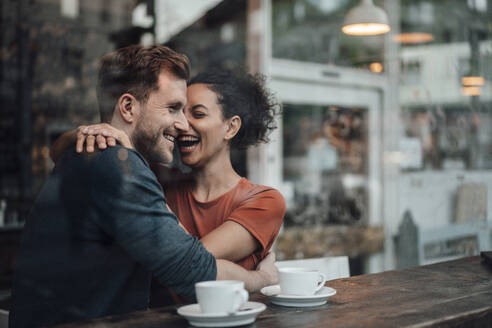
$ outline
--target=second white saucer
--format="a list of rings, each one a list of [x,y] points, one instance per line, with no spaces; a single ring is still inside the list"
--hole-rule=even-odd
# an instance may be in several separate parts
[[[199,304],[193,304],[180,307],[177,311],[178,314],[184,317],[188,321],[190,325],[198,327],[231,327],[249,324],[254,322],[257,316],[267,308],[263,303],[253,302],[246,302],[238,311],[232,314],[206,314],[201,312]]]
[[[261,291],[262,294],[268,297],[273,304],[290,307],[311,307],[323,305],[327,302],[328,298],[336,294],[336,290],[332,288],[328,287],[324,287],[319,291],[312,295],[290,295],[282,294],[279,285],[264,287]]]

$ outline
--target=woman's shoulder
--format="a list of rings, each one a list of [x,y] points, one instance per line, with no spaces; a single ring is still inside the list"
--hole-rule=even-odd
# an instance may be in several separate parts
[[[281,193],[275,188],[259,184],[256,184],[245,178],[242,178],[239,183],[238,186],[241,192],[245,198],[258,198],[256,197],[267,198],[265,197],[277,199],[285,203],[285,201]]]
[[[242,179],[239,184],[240,192],[241,195],[234,201],[238,201],[237,209],[243,213],[249,213],[243,217],[249,222],[261,222],[266,219],[270,222],[276,222],[280,225],[285,214],[286,208],[286,203],[284,198],[280,192],[275,188],[259,184],[256,184],[246,179]]]

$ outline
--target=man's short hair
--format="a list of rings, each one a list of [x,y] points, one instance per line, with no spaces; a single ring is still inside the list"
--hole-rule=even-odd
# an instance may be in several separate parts
[[[111,121],[115,106],[120,96],[125,93],[133,95],[139,102],[144,103],[148,100],[150,93],[158,89],[158,78],[161,71],[164,70],[175,75],[177,77],[188,81],[190,76],[190,64],[188,58],[183,54],[178,53],[165,46],[157,45],[146,47],[138,45],[134,45],[116,50],[103,56],[100,61],[97,90],[101,120],[103,122],[109,122]]]

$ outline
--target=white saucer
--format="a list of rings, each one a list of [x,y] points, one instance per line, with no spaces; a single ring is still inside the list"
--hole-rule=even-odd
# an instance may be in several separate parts
[[[319,291],[313,295],[293,295],[281,294],[280,285],[274,285],[272,286],[264,287],[261,291],[262,294],[268,297],[273,304],[290,307],[310,307],[319,306],[325,304],[330,296],[336,295],[336,290],[332,288],[328,287],[324,287]]]
[[[188,321],[190,325],[198,327],[230,327],[246,325],[254,322],[258,314],[265,310],[266,308],[265,304],[256,302],[246,302],[238,311],[232,314],[206,314],[202,313],[199,304],[195,304],[183,306],[178,309],[177,313],[182,316]]]

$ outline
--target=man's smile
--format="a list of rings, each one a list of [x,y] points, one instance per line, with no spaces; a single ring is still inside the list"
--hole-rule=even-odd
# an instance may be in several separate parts
[[[176,139],[175,137],[169,134],[164,133],[163,135],[165,139],[169,140],[170,142],[174,143]]]

